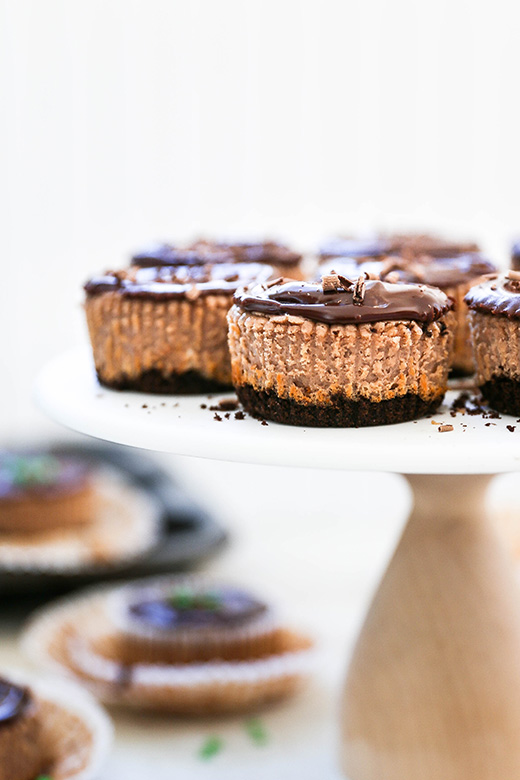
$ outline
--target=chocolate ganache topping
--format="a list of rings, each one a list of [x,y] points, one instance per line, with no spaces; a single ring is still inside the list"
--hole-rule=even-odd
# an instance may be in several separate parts
[[[520,318],[520,272],[512,270],[503,275],[493,274],[479,285],[472,287],[465,297],[465,301],[470,309],[489,314],[505,316],[512,319]]]
[[[0,453],[0,500],[13,500],[22,498],[28,494],[49,495],[74,491],[83,485],[89,476],[90,470],[87,464],[73,458],[60,458],[44,453],[17,453],[5,451]]]
[[[457,242],[449,241],[434,235],[415,233],[405,234],[378,234],[364,238],[340,237],[332,238],[322,245],[319,252],[321,258],[326,259],[334,257],[346,257],[372,259],[382,258],[386,255],[395,254],[411,259],[424,255],[439,258],[448,258],[463,254],[478,252],[479,246],[472,242]]]
[[[369,280],[363,275],[354,281],[339,275],[332,274],[322,278],[322,282],[297,282],[289,280],[278,280],[270,285],[258,285],[251,289],[241,289],[235,294],[234,303],[247,312],[274,315],[293,315],[328,324],[356,324],[394,320],[412,320],[425,323],[429,323],[439,318],[452,308],[452,302],[441,290],[417,284],[392,284],[377,280]]]
[[[142,267],[169,266],[194,266],[205,265],[209,263],[229,263],[235,261],[230,253],[213,245],[201,242],[198,244],[186,247],[180,247],[166,243],[158,243],[134,255],[131,259],[131,264]]]
[[[274,241],[244,242],[224,242],[201,239],[185,247],[180,247],[166,243],[160,243],[152,246],[134,255],[131,261],[132,265],[144,267],[163,266],[191,266],[204,265],[210,263],[258,263],[284,265],[290,266],[300,263],[301,255]]]
[[[386,256],[379,259],[368,260],[364,258],[332,258],[320,265],[320,274],[337,272],[348,276],[353,274],[366,273],[373,278],[379,278],[385,281],[401,281],[411,283],[418,283],[445,288],[455,287],[496,271],[496,266],[490,261],[478,253],[470,253],[447,257],[435,257],[428,255],[423,255],[414,259],[408,259],[398,256]]]
[[[225,587],[220,587],[201,591],[188,588],[177,588],[169,594],[162,594],[156,597],[135,598],[128,606],[130,617],[154,629],[165,630],[201,628],[221,628],[242,626],[265,613],[267,609],[266,605],[258,601],[247,593],[237,589]]]
[[[232,295],[237,288],[245,284],[266,280],[273,274],[270,266],[251,263],[220,263],[206,265],[171,267],[133,267],[127,270],[108,272],[87,282],[84,288],[88,296],[92,296],[110,292],[115,292],[125,297],[140,298],[158,298],[162,300],[183,297],[197,297],[201,295],[225,294]]]
[[[14,684],[4,678],[0,678],[0,726],[11,723],[22,716],[31,702],[31,696],[28,689]]]

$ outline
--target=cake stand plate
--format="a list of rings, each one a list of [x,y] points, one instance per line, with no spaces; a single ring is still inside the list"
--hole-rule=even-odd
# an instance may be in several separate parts
[[[301,428],[261,422],[248,416],[240,421],[232,411],[227,420],[224,412],[217,412],[218,420],[209,408],[227,396],[166,396],[110,391],[100,386],[96,379],[89,350],[80,348],[57,357],[41,371],[36,387],[36,399],[43,411],[60,423],[79,432],[113,442],[156,451],[231,461],[331,469],[389,471],[398,473],[451,474],[493,473],[520,470],[520,427],[515,418],[503,415],[498,419],[485,419],[481,416],[451,415],[449,407],[458,393],[450,390],[443,406],[432,417],[402,424],[355,429]],[[439,432],[440,425],[453,425],[453,431]]]
[[[349,780],[516,780],[520,777],[520,590],[513,563],[503,548],[484,505],[487,487],[492,474],[520,469],[520,424],[513,418],[451,414],[449,405],[457,393],[448,393],[446,405],[431,418],[397,425],[359,429],[308,429],[261,423],[253,418],[235,419],[234,412],[215,412],[201,406],[216,406],[220,397],[151,396],[107,391],[97,384],[88,351],[78,350],[59,357],[42,372],[37,383],[37,398],[41,407],[56,420],[83,433],[115,442],[179,454],[253,463],[356,470],[378,470],[404,473],[414,494],[413,510],[401,540],[378,589],[353,655],[345,687],[342,724],[342,767]],[[347,495],[338,487],[338,500],[345,503],[346,522],[353,522]],[[439,432],[441,425],[454,426],[452,431]],[[347,566],[350,550],[344,551]]]

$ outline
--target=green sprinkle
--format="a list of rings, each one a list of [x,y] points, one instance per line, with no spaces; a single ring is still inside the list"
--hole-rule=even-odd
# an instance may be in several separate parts
[[[220,737],[216,736],[211,736],[206,740],[202,746],[199,751],[199,757],[203,760],[210,760],[219,753],[220,753],[224,745],[223,741]]]
[[[35,779],[38,780],[52,780],[51,776],[49,775],[40,775]]]
[[[257,718],[252,718],[246,722],[245,727],[247,732],[254,743],[260,746],[266,745],[269,740],[268,734],[262,722]]]
[[[168,602],[176,609],[183,610],[215,610],[219,608],[221,604],[221,600],[217,594],[209,592],[198,593],[188,588],[183,588],[177,590],[167,598]]]

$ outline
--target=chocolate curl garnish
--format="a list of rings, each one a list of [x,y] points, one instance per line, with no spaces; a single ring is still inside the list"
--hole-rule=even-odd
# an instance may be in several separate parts
[[[520,282],[520,271],[510,270],[507,273],[507,275],[508,279],[515,282]]]
[[[322,283],[323,293],[328,294],[333,293],[337,291],[341,285],[340,284],[340,280],[338,275],[334,273],[322,276]]]
[[[385,276],[385,282],[392,283],[390,284],[398,283],[400,280],[399,274],[395,271],[392,271]]]
[[[365,274],[361,274],[358,278],[355,283],[354,287],[353,296],[353,303],[356,305],[362,305],[364,301],[366,289],[366,278]]]
[[[340,274],[337,274],[337,276],[341,284],[341,285],[345,291],[350,290],[354,285],[354,281],[351,280],[344,276]]]
[[[283,282],[283,277],[279,277],[275,279],[270,281],[266,284],[267,289],[271,289],[270,288],[279,284]]]

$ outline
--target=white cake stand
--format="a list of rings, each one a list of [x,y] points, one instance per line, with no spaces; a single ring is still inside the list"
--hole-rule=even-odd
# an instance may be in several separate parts
[[[170,453],[244,462],[337,469],[390,471],[405,474],[414,492],[414,508],[402,538],[375,597],[355,649],[347,679],[343,703],[342,760],[345,774],[353,780],[518,780],[520,776],[520,595],[512,562],[498,540],[484,510],[486,488],[494,473],[520,470],[520,424],[510,417],[452,416],[446,405],[433,418],[392,426],[361,429],[307,429],[260,423],[252,418],[236,419],[234,414],[207,409],[224,396],[157,396],[109,391],[97,385],[88,351],[79,349],[57,358],[39,376],[36,393],[38,403],[52,418],[80,432],[114,442]],[[439,432],[440,425],[453,425],[453,431]],[[447,404],[456,394],[448,393]],[[338,492],[338,500],[349,501]]]

